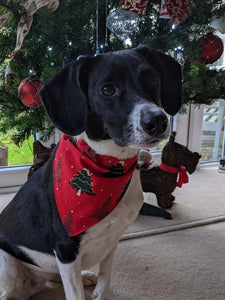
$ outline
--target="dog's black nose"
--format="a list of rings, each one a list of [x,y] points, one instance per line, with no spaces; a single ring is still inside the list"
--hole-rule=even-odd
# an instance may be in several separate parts
[[[141,121],[140,122],[142,127],[145,132],[152,136],[156,136],[162,134],[167,128],[168,124],[168,120],[165,114],[161,111],[156,111],[158,112],[142,112],[141,119]]]

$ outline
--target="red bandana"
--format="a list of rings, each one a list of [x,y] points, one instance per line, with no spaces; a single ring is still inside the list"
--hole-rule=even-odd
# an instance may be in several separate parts
[[[184,166],[180,166],[182,167],[179,169],[175,167],[173,167],[166,165],[161,162],[159,165],[159,168],[164,171],[170,173],[176,174],[179,173],[179,179],[176,185],[176,186],[181,187],[182,187],[182,185],[189,182],[189,181],[186,169]]]
[[[137,156],[127,159],[120,159],[110,156],[99,155],[93,150],[83,140],[76,140],[74,144],[65,134],[62,137],[55,155],[53,167],[53,182],[55,199],[59,214],[63,224],[69,236],[74,236],[79,234],[86,230],[100,221],[110,213],[119,203],[126,191],[134,171],[137,165]]]

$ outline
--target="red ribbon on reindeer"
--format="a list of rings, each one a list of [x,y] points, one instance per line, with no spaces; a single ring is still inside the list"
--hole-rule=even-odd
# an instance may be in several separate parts
[[[159,168],[164,171],[169,173],[178,174],[179,174],[179,176],[178,180],[175,186],[182,187],[182,185],[189,182],[188,175],[185,167],[183,166],[182,166],[179,168],[174,167],[166,165],[161,162],[159,165]]]

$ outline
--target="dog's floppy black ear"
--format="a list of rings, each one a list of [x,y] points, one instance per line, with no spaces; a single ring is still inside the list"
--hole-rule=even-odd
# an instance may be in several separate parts
[[[66,66],[50,79],[46,81],[46,82],[39,92],[43,102],[44,106],[49,117],[55,126],[60,130],[69,135],[77,135],[84,131],[86,127],[87,117],[87,101],[85,93],[81,86],[81,74],[83,65],[85,58],[83,57],[77,61],[71,63]]]
[[[135,49],[143,55],[151,67],[152,67],[160,74],[161,86],[161,103],[164,109],[167,113],[171,115],[175,115],[179,110],[181,106],[182,102],[182,82],[181,67],[178,62],[177,62],[171,57],[167,55],[161,53],[157,51],[151,51],[146,47],[139,47]]]

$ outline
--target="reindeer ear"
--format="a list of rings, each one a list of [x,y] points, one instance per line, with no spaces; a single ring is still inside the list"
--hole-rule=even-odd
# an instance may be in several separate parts
[[[87,115],[88,111],[87,106],[86,92],[82,89],[81,82],[81,77],[83,78],[84,69],[83,67],[85,58],[83,57],[77,61],[73,62],[69,64],[60,71],[52,78],[48,80],[44,85],[40,91],[40,95],[42,99],[44,106],[49,117],[55,126],[59,129],[65,133],[69,135],[76,135],[80,133],[86,129]]]
[[[170,136],[169,141],[170,143],[174,143],[175,141],[176,132],[172,132]]]
[[[181,68],[178,62],[176,62],[173,58],[169,56],[156,51],[151,51],[146,47],[139,47],[135,49],[144,56],[151,67],[152,67],[160,74],[161,90],[160,94],[161,96],[161,103],[164,109],[167,113],[171,115],[175,115],[179,110],[181,106],[182,102],[182,83]]]

